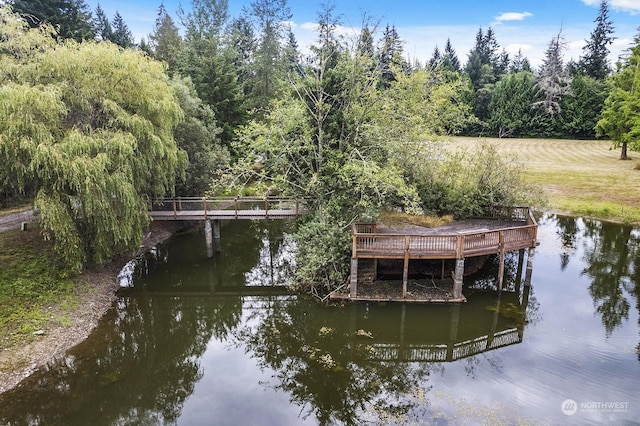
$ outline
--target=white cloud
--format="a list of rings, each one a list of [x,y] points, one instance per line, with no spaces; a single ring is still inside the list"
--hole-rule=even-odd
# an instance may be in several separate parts
[[[525,11],[526,12],[510,12],[502,13],[495,17],[495,23],[499,24],[500,23],[510,21],[522,21],[527,18],[533,16],[533,14],[529,12]]]
[[[634,15],[640,13],[640,0],[610,0],[609,4],[612,9],[620,11],[627,12]],[[601,2],[601,0],[582,0],[584,4],[591,6],[598,6]]]

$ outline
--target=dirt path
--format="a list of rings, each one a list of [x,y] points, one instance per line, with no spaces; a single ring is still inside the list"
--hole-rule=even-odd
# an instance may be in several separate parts
[[[65,355],[66,351],[86,339],[116,299],[117,275],[130,257],[124,256],[101,268],[83,272],[77,279],[80,283],[76,310],[67,315],[71,320],[71,324],[65,326],[58,323],[42,327],[43,334],[35,337],[34,341],[20,346],[8,348],[0,352],[0,394],[16,386],[24,379],[40,368],[46,368]],[[173,222],[153,222],[144,238],[141,251],[146,251],[168,238],[184,225]],[[0,218],[0,230],[4,230],[19,227],[21,222],[33,220],[33,216],[30,211],[10,215]],[[52,311],[59,309],[52,306]]]

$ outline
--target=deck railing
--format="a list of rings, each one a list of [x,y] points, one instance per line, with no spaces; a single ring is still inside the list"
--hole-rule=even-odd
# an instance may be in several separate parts
[[[352,229],[352,256],[359,258],[403,258],[408,254],[411,259],[433,259],[462,258],[497,253],[503,248],[508,251],[534,247],[537,243],[537,224],[529,209],[521,207],[504,208],[501,212],[510,219],[518,222],[522,221],[523,225],[492,230],[482,229],[466,231],[462,233],[447,235],[440,234],[428,235],[394,234],[375,233],[375,225],[370,224],[354,225]],[[505,217],[493,216],[497,219]]]

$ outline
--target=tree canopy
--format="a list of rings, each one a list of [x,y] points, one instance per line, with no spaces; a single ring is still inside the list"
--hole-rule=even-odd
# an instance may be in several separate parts
[[[0,116],[0,185],[33,191],[35,208],[39,211],[42,223],[64,259],[78,270],[86,262],[101,263],[110,260],[113,254],[138,249],[146,221],[146,200],[173,192],[174,182],[186,165],[186,155],[177,148],[172,133],[183,114],[160,64],[137,51],[120,49],[112,44],[68,41],[57,43],[50,36],[55,30],[45,25],[31,30],[25,21],[3,8],[0,12],[0,32],[5,35],[0,41],[0,104],[3,112]]]

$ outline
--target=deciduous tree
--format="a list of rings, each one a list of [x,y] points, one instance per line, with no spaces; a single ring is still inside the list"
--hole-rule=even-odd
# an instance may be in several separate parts
[[[138,249],[147,219],[147,200],[172,192],[175,180],[186,164],[186,157],[177,147],[173,137],[173,129],[183,116],[169,85],[161,64],[132,49],[123,51],[113,44],[92,42],[52,44],[52,39],[38,29],[29,29],[24,21],[2,8],[0,12],[1,33],[12,35],[0,41],[0,106],[0,185],[32,186],[36,193],[34,203],[48,236],[54,238],[56,248],[69,265],[78,269],[86,262],[106,263],[114,254]]]

